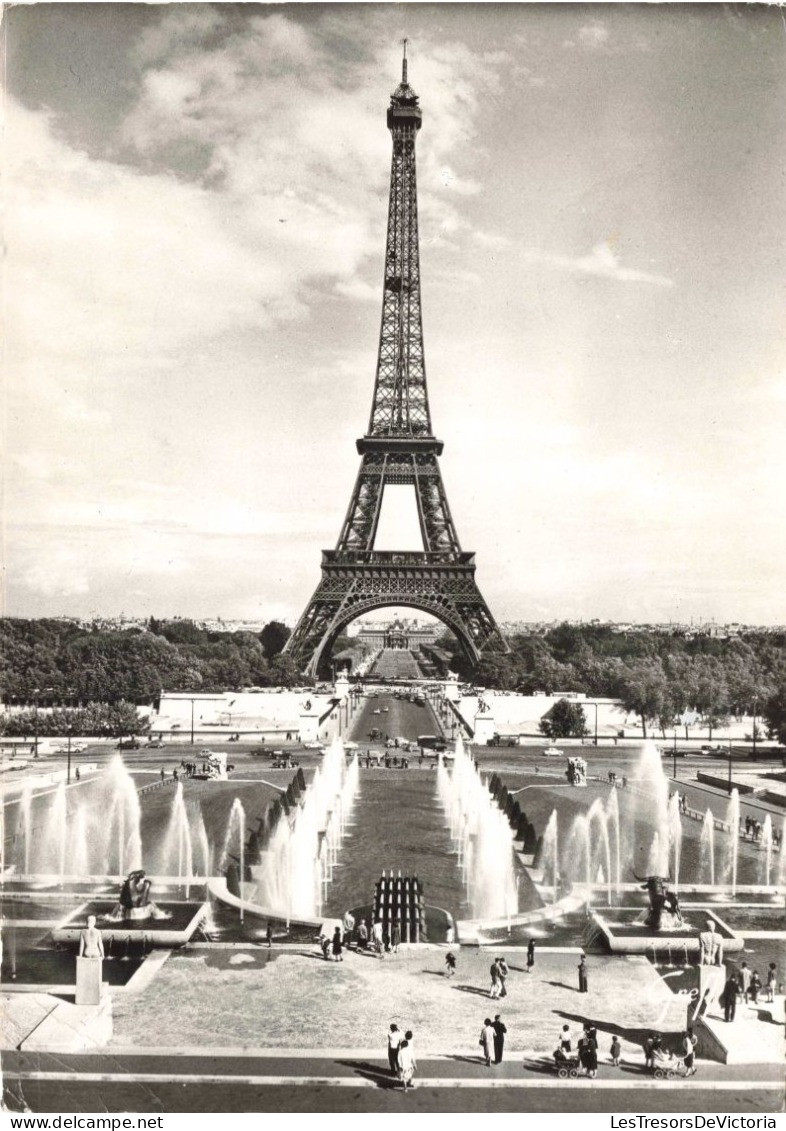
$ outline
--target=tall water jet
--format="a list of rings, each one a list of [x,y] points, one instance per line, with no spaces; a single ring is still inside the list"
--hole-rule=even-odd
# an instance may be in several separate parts
[[[661,755],[654,741],[645,741],[642,746],[640,757],[636,767],[635,780],[644,793],[643,803],[638,807],[638,816],[642,822],[655,827],[647,867],[649,875],[668,875],[670,838],[668,807],[668,782],[664,774]]]
[[[30,874],[31,860],[32,814],[32,788],[28,780],[23,786],[18,807],[17,827],[15,837],[15,843],[17,866],[22,868],[24,875]],[[21,839],[21,848],[18,846]]]
[[[553,809],[548,820],[543,836],[542,854],[543,868],[543,884],[552,886],[554,902],[558,898],[559,890],[559,856],[558,833],[558,817],[556,809]]]
[[[772,862],[772,849],[773,845],[772,828],[772,821],[769,812],[765,817],[762,829],[761,850],[762,850],[761,881],[764,885],[769,886],[770,882]]]
[[[592,868],[596,878],[602,871],[603,881],[607,888],[607,901],[611,903],[612,885],[612,876],[611,853],[606,810],[600,798],[596,798],[591,805],[587,815],[590,846],[594,843],[597,850],[592,856]],[[593,838],[593,828],[597,829],[597,835]]]
[[[672,881],[675,888],[679,888],[682,839],[682,826],[680,810],[680,796],[675,792],[670,799],[668,809],[670,842],[671,846],[672,868]]]
[[[85,810],[80,804],[76,809],[73,821],[68,823],[71,828],[69,850],[69,870],[72,875],[82,877],[90,874]]]
[[[714,818],[711,808],[706,809],[700,839],[700,865],[702,882],[707,882],[711,885],[715,885],[715,859],[714,836]]]
[[[592,859],[588,816],[581,813],[574,817],[568,836],[567,868],[569,877],[572,882],[585,885],[588,899],[593,878],[592,873]]]
[[[161,869],[167,875],[177,874],[179,883],[185,883],[187,896],[194,873],[192,840],[182,781],[178,781],[172,801],[170,816],[163,843]]]
[[[614,871],[613,878],[615,889],[619,894],[621,882],[621,840],[619,806],[616,787],[611,789],[606,805],[607,827],[610,831],[613,846],[612,850]]]
[[[229,814],[224,842],[222,849],[220,871],[225,874],[227,870],[234,845],[238,844],[240,915],[240,922],[244,919],[243,897],[245,874],[245,852],[246,818],[245,811],[240,798],[235,797]]]
[[[729,836],[726,851],[726,855],[724,867],[724,881],[730,885],[732,894],[736,893],[737,879],[740,822],[740,802],[738,790],[735,786],[731,791],[727,808],[726,819],[729,825]]]

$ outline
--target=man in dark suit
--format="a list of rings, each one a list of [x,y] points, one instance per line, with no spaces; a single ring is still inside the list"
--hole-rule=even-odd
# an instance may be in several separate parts
[[[494,1045],[495,1063],[500,1064],[503,1058],[504,1043],[507,1030],[505,1025],[501,1020],[501,1016],[497,1014],[492,1025],[494,1032]]]
[[[724,1018],[726,1022],[734,1021],[736,1013],[736,1004],[739,987],[736,977],[732,974],[730,974],[725,984],[723,992]]]

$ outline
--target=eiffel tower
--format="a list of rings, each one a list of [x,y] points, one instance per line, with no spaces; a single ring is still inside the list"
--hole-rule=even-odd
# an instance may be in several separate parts
[[[401,83],[392,94],[386,120],[393,140],[382,315],[374,394],[367,434],[356,441],[361,462],[352,496],[335,550],[322,551],[322,579],[284,649],[308,675],[318,675],[338,634],[356,617],[382,607],[404,605],[432,614],[453,631],[470,663],[476,664],[483,651],[509,650],[476,583],[474,553],[462,551],[449,508],[438,461],[444,444],[433,435],[427,393],[421,310],[415,143],[423,119],[418,97],[408,82],[405,40]],[[378,552],[374,548],[384,490],[386,485],[413,484],[424,551],[420,552]]]

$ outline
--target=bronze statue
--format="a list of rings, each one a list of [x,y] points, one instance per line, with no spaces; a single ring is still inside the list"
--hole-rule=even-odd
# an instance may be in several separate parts
[[[642,883],[642,889],[647,891],[650,905],[645,922],[650,927],[655,931],[663,930],[663,917],[664,913],[671,915],[675,921],[667,925],[682,927],[683,921],[677,893],[669,890],[670,877],[651,876],[647,877],[642,877],[633,872],[635,879]]]

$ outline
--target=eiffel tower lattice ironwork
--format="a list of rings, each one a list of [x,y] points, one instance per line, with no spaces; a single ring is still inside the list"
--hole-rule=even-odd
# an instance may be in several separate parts
[[[386,120],[393,140],[382,315],[374,395],[367,434],[356,442],[361,462],[351,500],[335,550],[322,552],[322,579],[284,649],[304,671],[316,676],[341,630],[353,619],[377,608],[403,604],[434,615],[454,632],[470,662],[476,663],[484,650],[507,651],[507,646],[476,583],[474,553],[462,551],[449,508],[438,461],[444,444],[433,435],[427,392],[422,326],[416,182],[415,140],[423,118],[418,97],[408,82],[405,44],[401,83],[392,94]],[[374,548],[385,485],[413,484],[424,550],[420,552],[378,552]]]

